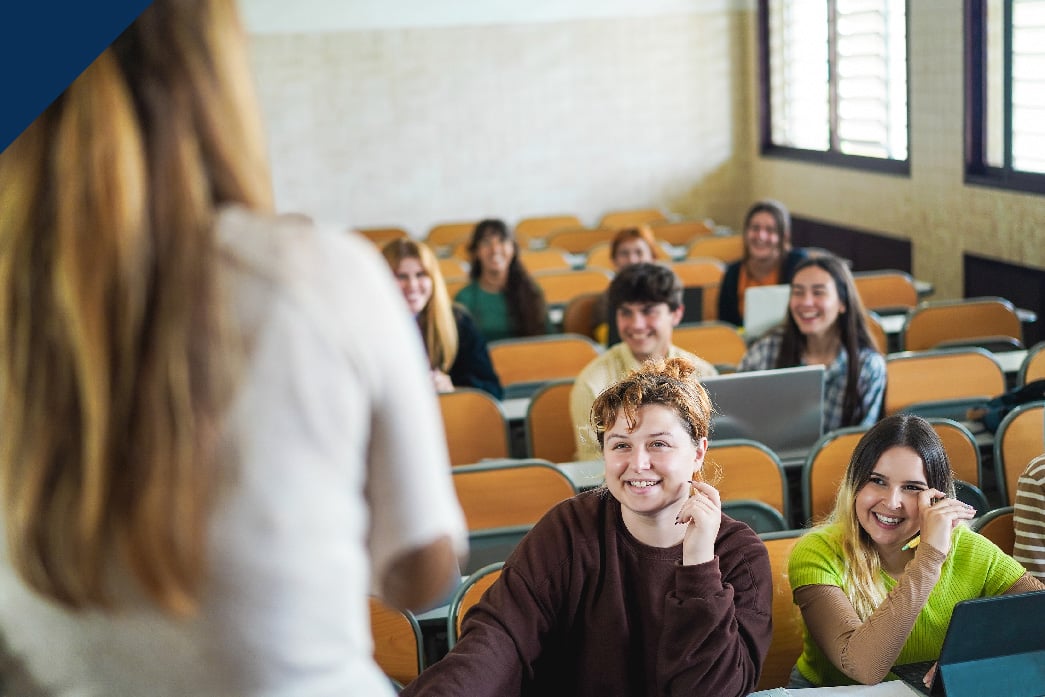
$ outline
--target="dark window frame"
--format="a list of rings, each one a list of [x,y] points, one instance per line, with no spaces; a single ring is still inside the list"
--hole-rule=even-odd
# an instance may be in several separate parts
[[[1045,195],[1045,174],[1018,171],[1012,168],[1012,0],[1004,0],[1003,57],[1003,147],[1005,164],[1000,167],[987,164],[986,143],[987,111],[987,32],[986,28],[987,0],[965,0],[964,15],[965,39],[965,184],[976,185]]]
[[[829,97],[831,103],[830,149],[826,151],[814,150],[777,145],[772,140],[771,85],[770,73],[769,28],[769,0],[758,0],[757,21],[759,76],[759,98],[761,109],[759,117],[760,143],[760,154],[765,157],[784,159],[910,177],[912,144],[911,140],[910,43],[910,31],[909,0],[905,2],[906,83],[907,137],[907,158],[903,160],[844,154],[838,150],[837,107],[837,86],[834,77],[835,66],[832,46],[828,65],[829,87]],[[829,5],[829,13],[833,22],[834,2]],[[831,32],[829,36],[829,43],[835,34]]]

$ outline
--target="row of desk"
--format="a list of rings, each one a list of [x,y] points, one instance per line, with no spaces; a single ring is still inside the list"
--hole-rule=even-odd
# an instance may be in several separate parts
[[[890,352],[900,350],[901,336],[907,316],[906,314],[885,314],[878,316],[879,322],[888,339]],[[1038,318],[1036,313],[1031,310],[1017,307],[1016,312],[1017,316],[1023,324],[1030,324],[1036,322]],[[1000,352],[996,355],[1000,356],[1007,353],[1014,353],[1010,352]]]
[[[1010,383],[1014,381],[1028,353],[1026,349],[1001,352],[994,354]],[[530,396],[504,399],[501,403],[509,423],[514,426],[523,427],[530,401]],[[523,457],[526,455],[515,453],[515,457]]]
[[[826,695],[860,697],[910,697],[921,694],[901,681],[894,680],[873,685],[858,685],[799,689],[777,688],[753,693],[748,697],[814,697],[818,695]]]
[[[898,348],[900,336],[902,332],[906,318],[906,314],[886,314],[879,316],[879,321],[889,340],[892,350]],[[561,327],[565,309],[562,305],[550,306],[548,313],[550,322],[556,327]],[[1022,322],[1026,324],[1037,321],[1037,315],[1033,311],[1021,308],[1017,308],[1017,314]]]
[[[801,511],[801,487],[802,471],[813,443],[809,443],[810,448],[800,452],[778,453],[787,481],[787,493],[793,512]],[[521,397],[503,401],[503,405],[512,434],[512,457],[527,458],[524,441],[525,421],[530,398]],[[578,490],[584,490],[596,487],[603,483],[603,461],[597,460],[562,463],[555,465],[568,476]],[[986,429],[978,422],[964,420],[960,421],[974,436],[984,464],[991,462],[993,457],[994,434]],[[1014,379],[1027,353],[1026,349],[995,354],[1008,376]],[[985,477],[992,473],[994,469],[984,466]]]

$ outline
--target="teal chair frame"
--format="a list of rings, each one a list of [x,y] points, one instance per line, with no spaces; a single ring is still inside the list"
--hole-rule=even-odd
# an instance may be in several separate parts
[[[504,562],[495,562],[481,568],[469,575],[457,588],[451,597],[448,610],[447,621],[447,634],[448,648],[452,650],[458,639],[458,621],[461,614],[461,607],[466,595],[476,583],[493,573],[499,573],[504,566]]]
[[[787,530],[789,526],[783,515],[773,507],[761,501],[746,499],[737,499],[722,501],[722,512],[736,520],[746,523],[758,534],[779,532]]]

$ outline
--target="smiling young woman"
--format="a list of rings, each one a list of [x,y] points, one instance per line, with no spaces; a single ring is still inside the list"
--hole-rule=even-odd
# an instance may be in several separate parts
[[[461,638],[452,651],[405,687],[404,696],[468,694],[474,697],[601,697],[607,694],[704,694],[728,697],[749,694],[757,682],[771,637],[772,575],[766,548],[749,526],[722,514],[718,493],[702,476],[712,407],[692,364],[682,358],[646,364],[601,393],[590,413],[605,460],[606,487],[581,494],[556,506],[529,532],[506,562],[499,578],[464,618]]]
[[[474,229],[468,247],[471,264],[469,274],[472,281],[457,293],[454,300],[468,309],[486,340],[490,342],[508,338],[540,335],[548,332],[547,306],[542,291],[519,258],[517,242],[512,232],[504,222],[498,219],[487,219],[479,222]]]
[[[792,674],[791,687],[825,686],[858,683],[873,684],[889,678],[893,664],[938,659],[953,607],[964,599],[1045,589],[1007,554],[963,524],[975,515],[974,509],[954,498],[952,476],[944,447],[930,424],[919,417],[901,414],[884,419],[867,432],[857,445],[827,522],[804,535],[795,546],[789,562],[789,576],[796,604],[800,607],[806,631],[804,650]],[[906,544],[920,533],[921,544],[912,549]]]
[[[743,235],[744,239],[744,250],[742,259],[727,266],[721,282],[718,303],[718,319],[738,326],[742,324],[744,305],[743,300],[745,290],[750,287],[789,283],[796,267],[808,254],[801,248],[793,249],[791,245],[791,219],[788,209],[779,201],[766,199],[755,202],[745,215]]]
[[[490,358],[487,343],[467,309],[451,301],[436,256],[428,246],[422,242],[406,238],[400,238],[387,243],[381,250],[392,271],[409,309],[416,321],[422,336],[429,362],[433,385],[437,392],[448,392],[459,386],[482,389],[498,399],[503,398],[503,388]]]
[[[825,365],[824,432],[846,426],[875,424],[880,414],[886,383],[885,361],[871,338],[868,318],[855,286],[851,272],[842,260],[832,255],[818,255],[804,260],[795,268],[788,311],[781,325],[757,341],[750,347],[738,366],[738,372],[820,364]]]

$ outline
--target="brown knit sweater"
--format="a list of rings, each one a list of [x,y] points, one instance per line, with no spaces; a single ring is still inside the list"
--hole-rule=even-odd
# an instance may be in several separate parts
[[[624,527],[619,503],[603,490],[591,491],[564,502],[544,517],[508,559],[500,578],[465,618],[461,640],[447,656],[429,668],[402,693],[408,697],[430,697],[434,695],[575,697],[695,695],[736,696],[748,694],[756,685],[771,637],[772,572],[764,545],[747,525],[724,516],[716,543],[716,558],[702,565],[681,566],[681,545],[660,549],[639,543]]]

